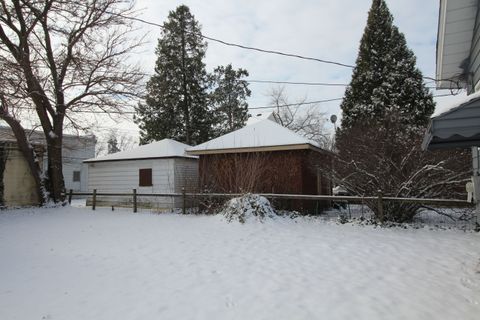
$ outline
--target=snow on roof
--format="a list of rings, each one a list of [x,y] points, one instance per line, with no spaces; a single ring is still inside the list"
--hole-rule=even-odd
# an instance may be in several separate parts
[[[274,116],[273,112],[265,112],[261,113],[254,114],[249,118],[248,119],[246,125],[250,125],[266,119],[268,119],[272,121],[276,121]]]
[[[108,161],[131,160],[143,159],[164,158],[176,157],[193,158],[197,158],[197,157],[186,154],[185,149],[192,146],[170,139],[164,139],[159,141],[154,142],[126,151],[115,153],[100,157],[85,160],[84,162],[99,162]]]
[[[473,94],[466,96],[459,97],[443,105],[437,105],[434,112],[431,117],[437,117],[444,114],[454,110],[455,109],[475,99],[476,99],[480,98],[480,91]]]
[[[242,148],[256,148],[280,146],[299,145],[303,145],[307,144],[317,148],[319,148],[318,144],[280,125],[275,122],[268,119],[265,119],[252,124],[199,145],[187,149],[187,152],[192,153],[201,153],[202,151],[213,150],[235,149]]]

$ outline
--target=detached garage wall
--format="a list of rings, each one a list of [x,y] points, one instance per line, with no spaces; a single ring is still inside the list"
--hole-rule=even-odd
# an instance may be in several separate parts
[[[180,193],[184,186],[187,192],[194,192],[198,183],[198,161],[195,159],[171,158],[161,159],[131,160],[88,163],[88,192],[93,192],[94,188],[99,193],[133,193],[133,189],[137,189],[137,193]],[[142,197],[138,196],[137,201],[139,207],[153,208],[160,210],[181,207],[182,203],[181,199],[175,199],[172,197]],[[97,206],[132,206],[133,201],[132,197],[113,197],[97,196]],[[152,168],[152,186],[144,187],[139,187],[139,170]],[[87,204],[91,205],[92,197],[87,198]]]
[[[156,159],[152,160],[134,160],[120,161],[98,162],[88,164],[88,191],[92,193],[95,188],[98,193],[133,193],[133,189],[137,189],[137,193],[170,193],[174,192],[174,159]],[[149,207],[161,209],[166,208],[172,208],[174,204],[174,200],[170,198],[158,197],[154,198],[150,197],[138,197],[137,199],[139,206]],[[133,201],[131,197],[105,197],[97,196],[97,205],[102,206],[120,205],[131,206]],[[152,168],[152,187],[139,187],[139,169],[147,169]],[[91,196],[87,202],[91,204]]]
[[[198,159],[178,158],[174,160],[175,172],[175,193],[181,193],[183,188],[184,188],[187,193],[194,193],[199,191],[199,176]],[[175,207],[180,208],[183,204],[183,200],[180,198],[175,198]],[[190,207],[196,205],[191,201],[187,201],[187,206]]]

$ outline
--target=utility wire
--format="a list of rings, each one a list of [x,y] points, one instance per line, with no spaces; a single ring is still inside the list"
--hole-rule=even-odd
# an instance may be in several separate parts
[[[297,103],[284,104],[278,105],[274,105],[258,107],[249,107],[248,110],[271,109],[295,106],[300,107],[306,105],[318,104],[330,102],[343,100],[343,97],[339,97],[337,98],[325,99],[321,100],[309,101]],[[94,110],[69,110],[69,112],[76,113],[80,113],[103,114],[136,114],[136,111],[122,111],[114,110],[110,111]],[[439,97],[454,96],[457,94],[448,93],[450,94],[444,94],[434,95],[431,97]],[[23,109],[34,110],[34,108],[22,107],[19,106],[14,109]]]
[[[297,85],[318,86],[340,86],[344,87],[348,86],[348,84],[342,83],[338,83],[318,82],[301,82],[285,81],[265,80],[252,80],[246,79],[244,80],[238,80],[239,82],[244,81],[250,83],[255,83],[276,84],[280,84]]]
[[[226,41],[205,35],[200,32],[200,36],[205,39],[222,44],[228,46],[265,53],[278,55],[313,61],[345,67],[353,69],[356,66],[352,65],[343,63],[336,61],[317,58],[305,56],[299,54],[295,54],[278,51],[276,50],[264,49],[256,47],[247,46],[231,42]],[[110,14],[134,21],[140,22],[149,25],[158,27],[163,30],[164,26],[160,24],[136,17],[127,16],[117,13],[113,12],[109,12]],[[447,81],[458,85],[458,81],[450,79],[438,79],[431,77],[426,76],[422,76],[423,79],[430,80],[436,83],[443,81]]]
[[[297,54],[283,52],[275,50],[264,49],[256,47],[247,46],[231,42],[229,42],[219,39],[213,37],[207,36],[200,32],[200,36],[205,39],[222,44],[228,46],[235,47],[243,49],[248,50],[277,55],[296,58],[300,59],[313,61],[345,67],[349,68],[353,68],[355,66],[335,61],[305,56]],[[110,14],[118,16],[127,19],[158,27],[164,30],[164,26],[160,24],[135,17],[127,16],[117,13],[113,12],[109,12]]]

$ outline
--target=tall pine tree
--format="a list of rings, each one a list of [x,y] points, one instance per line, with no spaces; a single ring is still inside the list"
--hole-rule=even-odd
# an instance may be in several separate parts
[[[247,70],[241,68],[237,70],[233,69],[231,63],[226,66],[220,66],[215,69],[212,77],[216,87],[211,95],[211,100],[213,104],[215,119],[215,123],[213,127],[213,136],[219,136],[243,127],[248,119],[248,104],[246,100],[251,94],[248,83],[241,78],[249,76]]]
[[[401,197],[435,198],[447,196],[452,197],[460,190],[463,180],[468,177],[468,165],[464,154],[460,152],[453,152],[442,154],[422,151],[421,146],[423,134],[434,108],[432,96],[424,85],[421,72],[417,68],[414,54],[407,46],[404,36],[393,23],[393,19],[384,0],[373,0],[365,30],[360,45],[359,53],[350,83],[341,106],[343,112],[342,127],[337,131],[336,142],[337,154],[334,172],[330,172],[332,178],[355,195],[371,196],[381,192],[384,196]],[[390,201],[385,202],[381,211],[374,199],[365,201],[378,219],[402,222],[411,220],[423,207],[418,204]]]
[[[344,99],[341,105],[342,113],[342,132],[359,123],[366,123],[370,125],[390,119],[402,124],[407,128],[424,127],[428,122],[430,116],[434,110],[434,103],[431,95],[425,86],[421,73],[416,66],[416,59],[413,53],[407,46],[404,36],[393,23],[393,18],[384,0],[374,0],[368,15],[368,21],[360,45],[359,52],[351,82],[345,93]]]
[[[203,60],[205,56],[207,45],[201,35],[201,27],[186,5],[182,5],[169,13],[168,19],[163,25],[161,36],[158,41],[158,45],[156,50],[157,58],[154,74],[147,84],[147,95],[144,103],[140,104],[137,108],[136,122],[140,128],[140,143],[144,144],[148,142],[165,138],[171,138],[192,145],[202,143],[210,138],[211,130],[211,123],[209,119],[207,100],[208,78]]]

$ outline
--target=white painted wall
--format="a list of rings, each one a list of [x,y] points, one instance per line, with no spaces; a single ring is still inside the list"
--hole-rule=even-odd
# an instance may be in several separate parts
[[[175,170],[175,193],[181,193],[184,187],[187,193],[194,193],[199,191],[199,174],[198,159],[188,159],[184,158],[180,159],[178,158],[174,160]],[[182,198],[175,198],[175,207],[182,207],[183,203]],[[195,205],[191,202],[187,202],[187,206],[191,207]]]
[[[62,150],[63,160],[63,171],[66,191],[70,190],[86,192],[88,184],[88,165],[84,164],[83,161],[95,157],[95,147],[96,141],[94,137],[64,136],[64,146]],[[80,177],[80,182],[73,182],[73,171],[80,171],[81,179]]]
[[[93,192],[94,188],[99,193],[103,192],[114,193],[132,193],[133,189],[137,189],[137,193],[172,193],[176,192],[176,185],[175,176],[180,177],[194,175],[186,180],[191,181],[192,184],[196,184],[198,180],[198,165],[196,160],[191,161],[187,160],[170,158],[172,159],[132,160],[88,163],[88,192]],[[174,199],[165,197],[138,197],[138,202],[159,209],[167,209],[176,207]],[[97,196],[98,205],[121,205],[130,206],[132,202],[132,197],[103,197]],[[139,187],[139,169],[144,169],[146,168],[152,168],[152,187]],[[178,174],[186,169],[185,173]],[[175,166],[178,160],[179,165]],[[187,169],[194,167],[196,169]]]

